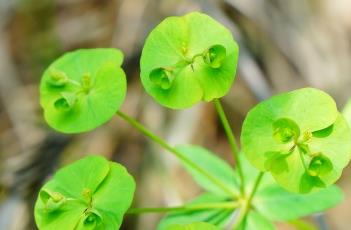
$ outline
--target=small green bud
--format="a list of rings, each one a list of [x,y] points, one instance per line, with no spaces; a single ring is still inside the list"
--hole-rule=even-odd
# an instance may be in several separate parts
[[[87,188],[84,188],[83,193],[82,191],[82,196],[90,203],[92,199],[92,194],[93,196],[91,189]]]
[[[209,65],[213,68],[217,68],[221,67],[222,63],[226,56],[226,50],[224,46],[220,45],[213,45],[204,53],[203,58],[204,62]]]
[[[65,86],[68,81],[68,77],[65,72],[59,70],[55,68],[50,68],[49,70],[49,74],[48,83],[53,86],[60,87],[61,87]]]
[[[326,174],[327,174],[333,170],[333,165],[329,158],[324,155],[320,153],[315,156],[312,159],[309,165],[308,169],[308,173],[312,176],[322,176]]]
[[[174,81],[174,76],[173,76],[171,71],[164,68],[157,68],[153,70],[150,73],[149,77],[151,81],[152,82],[160,87],[165,90],[170,89],[172,85],[173,79]]]
[[[88,209],[84,214],[84,216],[81,223],[79,225],[78,229],[90,230],[90,229],[92,230],[97,228],[97,226],[102,224],[102,217],[100,213],[96,210],[94,210]]]
[[[64,92],[62,94],[61,92],[61,97],[57,99],[54,103],[55,108],[60,111],[66,111],[64,112],[71,110],[75,104],[77,100],[77,98],[75,94],[74,93]]]
[[[310,141],[312,137],[312,133],[310,131],[306,131],[303,133],[302,142],[306,142]]]
[[[279,142],[283,143],[287,143],[298,138],[300,134],[300,130],[298,126],[293,120],[286,118],[280,118],[273,123],[273,135],[275,139]]]
[[[40,193],[40,197],[45,205],[45,209],[47,212],[51,212],[55,211],[59,209],[65,204],[66,200],[66,198],[60,193],[56,192],[52,192],[48,190],[42,190]]]

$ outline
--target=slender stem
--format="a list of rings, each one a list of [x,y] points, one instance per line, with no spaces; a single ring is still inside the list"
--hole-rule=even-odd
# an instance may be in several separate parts
[[[220,101],[219,99],[215,99],[214,102],[215,107],[220,119],[223,126],[229,142],[231,149],[232,155],[236,163],[240,180],[240,190],[242,195],[244,196],[245,192],[245,183],[241,163],[238,156],[239,152],[239,149],[235,139],[234,135],[224,111]]]
[[[131,214],[154,213],[162,212],[179,211],[191,211],[195,210],[214,209],[234,209],[238,207],[240,203],[236,202],[219,202],[215,203],[208,203],[188,205],[171,207],[162,207],[142,208],[133,208],[131,209],[126,213]]]
[[[250,207],[253,198],[256,192],[263,177],[264,173],[265,172],[260,172],[256,179],[254,186],[247,200],[247,202],[249,205]]]
[[[177,158],[185,163],[204,176],[209,180],[220,188],[229,195],[233,197],[238,197],[235,193],[219,180],[215,177],[210,174],[205,170],[190,159],[180,152],[175,148],[171,146],[164,140],[149,130],[140,123],[134,119],[123,113],[119,111],[117,111],[117,115],[119,116],[138,130],[146,136],[164,148],[177,157]]]
[[[237,229],[240,225],[245,219],[250,209],[252,204],[252,200],[255,194],[262,179],[264,174],[264,172],[260,172],[256,179],[253,187],[251,193],[250,193],[242,210],[241,210],[237,220],[233,228],[233,229]]]
[[[307,173],[308,171],[308,169],[306,163],[304,159],[303,153],[299,150],[299,155],[304,168]]]

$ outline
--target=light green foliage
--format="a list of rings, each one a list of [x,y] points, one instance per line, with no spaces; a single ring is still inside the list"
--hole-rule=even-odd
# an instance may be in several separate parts
[[[274,230],[276,229],[273,223],[263,216],[257,212],[252,210],[248,213],[248,214],[246,218],[242,223],[236,230]]]
[[[346,104],[343,109],[343,114],[349,125],[350,127],[351,125],[351,99],[349,99],[349,100]]]
[[[305,88],[275,96],[259,104],[249,112],[244,122],[241,135],[243,154],[238,154],[245,178],[239,178],[239,172],[206,148],[190,145],[180,145],[173,148],[128,116],[118,114],[142,132],[180,158],[182,164],[199,186],[207,191],[181,207],[139,209],[139,212],[172,210],[159,223],[157,230],[212,230],[227,228],[238,220],[236,230],[275,230],[274,221],[293,221],[298,226],[300,218],[329,208],[340,202],[343,197],[341,190],[332,184],[338,179],[351,157],[351,132],[348,123],[337,110],[335,102],[328,94],[314,88]],[[162,105],[174,109],[186,108],[202,101],[208,102],[223,96],[228,92],[235,78],[239,49],[229,30],[206,14],[195,12],[178,17],[168,17],[150,33],[143,49],[140,63],[142,84],[147,92]],[[81,49],[65,54],[50,65],[44,73],[40,85],[40,101],[47,123],[56,130],[66,133],[77,133],[91,130],[108,121],[117,112],[124,100],[126,92],[126,78],[121,66],[124,56],[118,49]],[[118,230],[124,217],[132,202],[136,183],[123,166],[98,156],[89,156],[61,169],[40,190],[35,206],[35,221],[40,230],[72,229],[79,230]],[[351,101],[343,111],[351,125]],[[269,171],[263,177],[261,171]],[[243,180],[243,187],[238,187]]]
[[[228,188],[232,190],[234,194],[238,194],[239,190],[236,176],[230,165],[210,151],[202,147],[193,145],[180,145],[175,148],[185,156],[192,160],[224,184],[228,186]],[[164,230],[168,226],[172,224],[186,224],[191,223],[194,221],[203,221],[208,222],[220,227],[225,227],[233,214],[234,210],[232,209],[205,209],[203,210],[194,210],[176,211],[172,212],[162,219],[158,226],[158,230]],[[190,174],[200,187],[211,193],[206,193],[199,196],[187,204],[205,204],[223,202],[227,201],[229,202],[233,201],[233,197],[229,197],[228,194],[214,184],[196,170],[184,163],[183,164],[184,167]]]
[[[195,221],[203,222],[207,222],[215,225],[219,227],[223,228],[229,223],[230,219],[233,214],[233,209],[203,209],[201,210],[195,210],[175,211],[170,213],[163,218],[160,222],[157,228],[159,230],[167,230],[169,226],[171,226],[174,224],[189,224]],[[201,205],[202,204],[207,204],[220,202],[229,201],[228,197],[225,197],[208,193],[206,193],[197,197],[193,200],[187,203],[192,205],[197,204]]]
[[[315,213],[324,211],[334,206],[343,200],[343,193],[337,186],[333,185],[314,193],[306,194],[298,194],[290,192],[277,185],[270,174],[265,174],[259,186],[253,201],[252,206],[256,211],[260,215],[266,219],[272,221],[286,221],[295,220]],[[240,158],[246,180],[246,191],[250,191],[259,172],[256,168],[251,165],[242,155]],[[256,226],[259,222],[257,220]]]
[[[181,225],[179,224],[173,225],[167,228],[166,230],[220,230],[219,228],[213,225],[203,222],[197,222],[193,223],[185,225]]]
[[[229,30],[213,19],[205,14],[195,12],[179,17],[168,17],[163,21],[151,32],[146,41],[143,49],[140,63],[141,73],[141,79],[144,87],[151,96],[161,104],[167,107],[176,109],[187,108],[202,100],[207,101],[224,96],[229,90],[234,80],[237,65],[238,53],[238,47]]]
[[[318,230],[318,228],[313,224],[309,221],[301,219],[297,219],[295,220],[289,221],[288,224],[294,227],[295,227],[296,230]]]
[[[286,189],[293,192],[307,193],[324,188],[332,184],[340,177],[342,170],[348,163],[351,157],[351,132],[345,120],[337,110],[334,100],[327,94],[319,90],[311,88],[304,88],[275,96],[259,104],[249,112],[244,122],[242,130],[241,139],[243,151],[251,163],[260,170],[270,172],[278,183]]]
[[[255,211],[250,211],[245,223],[252,227],[246,229],[275,229],[271,221],[288,221],[293,220],[310,215],[317,212],[321,212],[336,205],[343,200],[343,195],[340,189],[336,186],[332,186],[317,192],[305,195],[289,192],[278,185],[270,174],[265,174],[259,186],[253,201],[252,206]],[[201,147],[187,145],[183,145],[176,148],[190,158],[196,160],[198,164],[207,171],[210,172],[227,185],[239,180],[237,170],[233,176],[230,170],[230,166],[213,153]],[[158,228],[160,230],[173,223],[185,224],[194,221],[206,221],[220,227],[226,227],[235,209],[224,209],[219,209],[183,211],[178,211],[172,212],[162,219]],[[207,194],[197,197],[188,204],[202,204],[231,201],[236,199],[229,196],[207,180],[196,174],[196,171],[184,164],[184,168],[192,175],[201,187],[208,191],[213,192],[213,194]],[[248,162],[244,155],[240,154],[239,155],[245,177],[245,191],[250,192],[259,173],[259,171]],[[236,194],[239,190],[237,182],[229,186]]]
[[[255,210],[263,216],[272,221],[288,221],[293,220],[310,215],[317,212],[321,212],[336,205],[343,200],[343,195],[341,190],[337,186],[333,185],[314,193],[306,194],[298,194],[290,192],[284,189],[277,184],[270,174],[265,174],[258,188],[256,195],[253,200],[253,206]],[[244,156],[240,157],[246,181],[246,191],[250,191],[259,172],[256,168],[252,166]]]
[[[285,190],[276,184],[272,184],[272,185],[260,190],[257,195],[254,199],[254,206],[258,212],[259,212],[267,218],[273,221],[285,221],[292,220],[309,215],[314,213],[323,211],[334,206],[339,203],[343,200],[343,195],[341,191],[337,186],[333,185],[327,188],[314,193],[306,194],[298,194],[289,192]]]
[[[120,50],[109,48],[101,48],[97,49],[83,49],[67,53],[52,63],[43,74],[40,86],[40,101],[41,105],[44,110],[44,116],[48,124],[53,128],[61,132],[68,133],[77,133],[91,130],[101,125],[109,120],[116,112],[120,107],[124,100],[126,92],[126,78],[121,66],[123,59],[123,55]]]
[[[102,157],[98,156],[88,156],[69,165],[59,170],[50,181],[45,184],[40,191],[35,206],[35,218],[37,226],[41,230],[73,229],[82,230],[94,229],[97,230],[118,230],[123,220],[123,216],[129,207],[132,201],[135,188],[135,183],[124,167],[119,164],[108,161]]]
[[[187,157],[197,163],[201,167],[220,181],[237,194],[239,193],[238,188],[238,179],[236,178],[232,167],[223,160],[218,157],[210,151],[204,148],[199,146],[189,145],[180,145],[175,148]],[[183,165],[192,176],[199,186],[210,192],[214,194],[223,195],[228,195],[222,189],[217,186],[206,177],[202,174],[201,174],[196,170],[189,166],[185,163],[181,162]]]

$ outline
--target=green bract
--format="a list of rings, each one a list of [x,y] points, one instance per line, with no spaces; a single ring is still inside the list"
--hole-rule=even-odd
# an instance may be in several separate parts
[[[91,130],[99,126],[109,120],[116,112],[120,107],[124,100],[126,92],[126,78],[121,66],[123,59],[123,55],[120,50],[109,48],[101,48],[97,49],[83,49],[68,53],[59,58],[48,67],[41,80],[40,89],[40,103],[44,110],[44,115],[46,120],[50,126],[59,131],[66,133],[77,133]]]
[[[337,110],[334,100],[327,94],[319,90],[311,88],[304,88],[275,96],[259,104],[249,112],[244,122],[242,130],[241,139],[243,150],[250,162],[261,171],[270,171],[275,179],[280,185],[289,190],[295,192],[305,193],[317,190],[325,187],[333,183],[340,177],[342,170],[348,163],[351,157],[351,135],[350,130],[345,120]]]
[[[37,226],[41,230],[73,229],[82,230],[114,230],[119,229],[123,219],[123,216],[129,207],[132,201],[135,188],[135,183],[131,175],[129,175],[125,168],[119,164],[107,161],[105,158],[98,156],[89,156],[59,170],[48,183],[46,183],[40,191],[35,206],[35,218]]]
[[[177,109],[189,107],[202,100],[207,101],[224,96],[230,88],[235,77],[238,55],[238,47],[229,30],[219,23],[207,15],[195,12],[179,17],[168,17],[163,21],[151,32],[146,41],[143,49],[140,63],[141,69],[141,79],[144,87],[149,94],[161,104],[167,107]]]

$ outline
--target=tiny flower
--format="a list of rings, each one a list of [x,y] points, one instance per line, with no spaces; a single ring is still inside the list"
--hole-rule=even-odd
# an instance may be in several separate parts
[[[351,132],[343,116],[338,112],[334,100],[327,94],[319,90],[311,88],[304,88],[275,96],[255,106],[248,114],[244,122],[241,135],[242,150],[252,164],[262,171],[269,171],[278,183],[283,187],[293,192],[306,193],[319,190],[333,184],[340,176],[344,167],[347,165],[351,157]]]
[[[50,65],[43,75],[40,86],[40,102],[44,112],[44,116],[47,122],[52,128],[65,133],[77,133],[91,130],[101,125],[111,119],[120,107],[124,100],[126,92],[126,78],[124,73],[120,66],[123,59],[123,54],[118,50],[110,48],[111,49],[82,49],[68,53],[59,58]]]
[[[179,17],[168,17],[157,26],[149,35],[146,41],[143,49],[140,63],[142,84],[147,92],[157,101],[164,106],[175,109],[180,109],[189,107],[201,101],[209,101],[224,96],[229,90],[235,78],[239,49],[230,31],[212,18],[202,13],[195,12]]]
[[[133,178],[122,165],[108,161],[104,158],[99,156],[88,156],[60,169],[41,189],[35,205],[34,214],[37,226],[39,230],[74,229],[86,230],[95,229],[119,229],[124,215],[129,208],[132,202],[135,189],[135,183]]]

